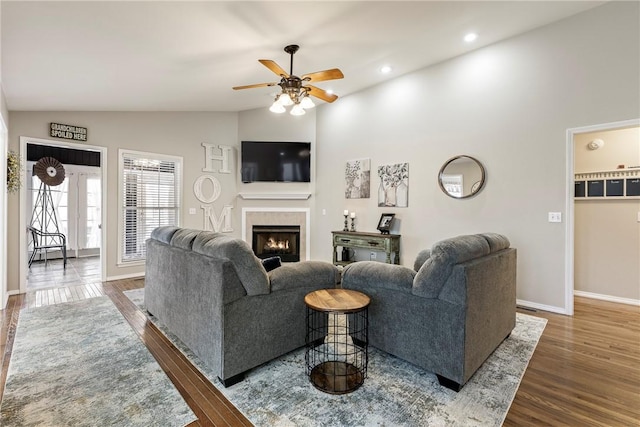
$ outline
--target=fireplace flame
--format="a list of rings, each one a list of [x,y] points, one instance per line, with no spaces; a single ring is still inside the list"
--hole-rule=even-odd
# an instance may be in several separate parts
[[[287,240],[281,241],[283,240],[277,240],[272,237],[269,237],[266,242],[264,249],[274,250],[272,249],[288,250],[289,248],[289,241]]]

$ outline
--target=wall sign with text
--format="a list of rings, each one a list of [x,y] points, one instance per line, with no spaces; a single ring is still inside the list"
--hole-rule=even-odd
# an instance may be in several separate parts
[[[54,137],[74,140],[79,141],[87,141],[87,128],[83,127],[76,126],[56,123],[50,123],[50,136]]]

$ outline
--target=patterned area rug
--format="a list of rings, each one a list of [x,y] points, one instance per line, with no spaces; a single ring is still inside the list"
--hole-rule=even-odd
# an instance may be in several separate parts
[[[80,301],[24,310],[20,312],[4,394],[0,409],[0,426],[184,426],[196,418],[173,385],[141,341],[108,297],[100,297]]]
[[[226,397],[257,426],[500,426],[504,420],[532,355],[546,324],[546,319],[518,313],[516,326],[511,335],[489,358],[458,394],[439,385],[435,375],[402,360],[372,348],[369,353],[368,376],[363,385],[353,393],[342,395],[332,395],[321,392],[313,387],[305,374],[304,361],[304,349],[297,350],[250,371],[244,381],[225,389],[208,368],[175,337],[156,321],[158,326]],[[143,289],[125,292],[130,299],[143,309]]]

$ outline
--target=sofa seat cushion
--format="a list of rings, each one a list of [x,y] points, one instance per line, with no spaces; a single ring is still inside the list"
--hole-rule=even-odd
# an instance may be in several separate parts
[[[437,298],[443,286],[451,274],[455,265],[461,263],[490,254],[490,248],[489,243],[486,238],[480,235],[465,235],[443,240],[433,245],[430,255],[418,272],[413,283],[413,294],[427,298]]]
[[[260,260],[254,254],[252,250],[247,243],[239,239],[219,233],[203,231],[198,234],[193,243],[192,251],[215,258],[223,259],[227,259],[234,265],[236,273],[245,289],[248,295],[261,295],[270,293],[269,280],[267,273]]]
[[[361,261],[347,265],[342,272],[342,279],[343,287],[356,288],[382,288],[401,291],[408,293],[412,293],[412,285],[416,272],[408,267],[371,261]]]
[[[319,261],[302,261],[294,263],[286,263],[268,273],[272,292],[276,292],[282,290],[307,287],[312,288],[317,288],[319,283],[327,287],[334,287],[338,281],[339,275],[338,269],[330,263]]]

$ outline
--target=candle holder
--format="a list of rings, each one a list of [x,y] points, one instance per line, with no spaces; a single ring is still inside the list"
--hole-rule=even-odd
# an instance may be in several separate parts
[[[345,214],[344,217],[344,226],[343,231],[349,231],[348,226],[348,214]]]
[[[356,231],[355,226],[355,218],[352,217],[351,220],[351,227],[350,231],[354,232]],[[346,224],[346,221],[345,222]]]

